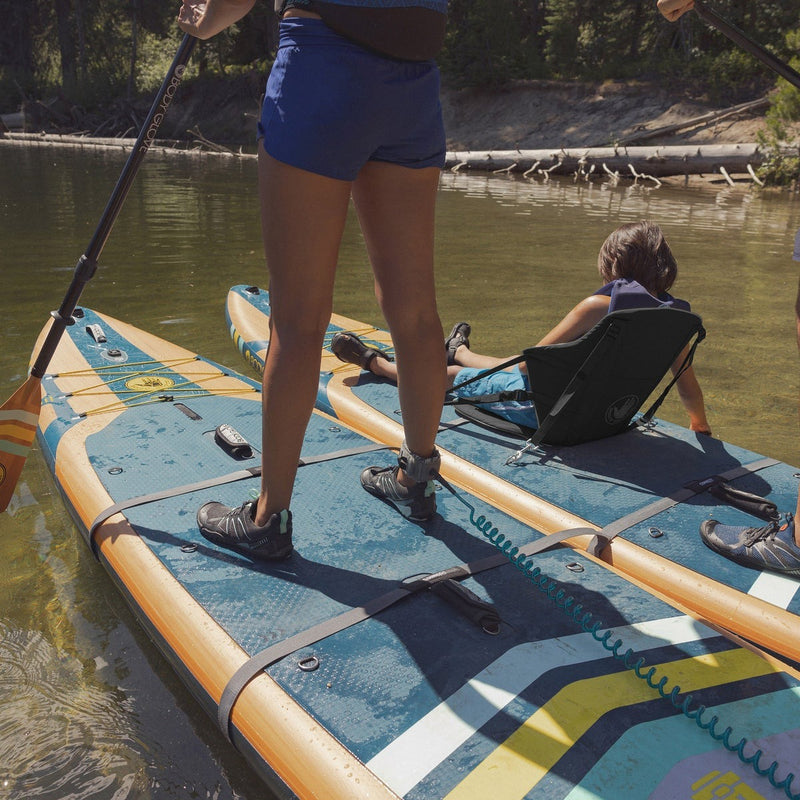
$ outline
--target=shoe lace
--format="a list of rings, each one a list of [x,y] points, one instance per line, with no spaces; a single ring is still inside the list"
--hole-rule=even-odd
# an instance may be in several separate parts
[[[764,526],[751,528],[745,531],[743,537],[743,544],[747,547],[751,547],[760,541],[763,541],[770,538],[774,538],[779,529],[779,522],[773,521]]]
[[[743,543],[746,547],[751,547],[760,541],[772,540],[776,537],[777,533],[793,521],[793,514],[788,513],[770,521],[767,525],[756,528],[751,528],[744,532]]]

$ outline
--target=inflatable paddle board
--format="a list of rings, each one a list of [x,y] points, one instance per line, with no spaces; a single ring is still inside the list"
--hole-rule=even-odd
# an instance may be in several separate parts
[[[706,490],[721,476],[726,483],[773,501],[781,511],[794,508],[798,490],[798,469],[660,419],[649,429],[634,428],[618,436],[567,447],[542,446],[509,463],[524,443],[519,439],[466,422],[446,405],[437,444],[443,456],[442,474],[544,534],[586,527],[617,535],[608,545],[581,534],[566,542],[577,549],[590,549],[616,569],[724,627],[795,662],[800,661],[800,580],[745,568],[707,549],[698,536],[702,520],[714,517],[728,524],[757,525],[765,523],[719,500]],[[317,407],[373,438],[397,446],[403,441],[396,386],[339,360],[326,348],[322,353]],[[248,363],[261,372],[268,342],[269,294],[255,287],[235,286],[229,292],[226,312],[231,335]],[[335,331],[353,331],[370,344],[392,352],[389,333],[335,314],[326,334],[326,347]]]
[[[68,328],[43,379],[39,442],[66,504],[94,553],[112,576],[146,630],[218,725],[281,797],[363,800],[367,798],[498,798],[712,798],[734,790],[741,797],[790,798],[800,750],[800,681],[797,673],[687,615],[567,547],[514,563],[487,539],[487,519],[522,549],[536,536],[523,524],[465,491],[441,492],[440,514],[420,527],[362,490],[357,474],[370,464],[393,460],[394,454],[324,413],[314,413],[305,438],[293,506],[296,550],[286,560],[263,565],[205,542],[195,525],[196,508],[211,498],[234,506],[257,491],[261,411],[258,385],[250,379],[115,319],[83,308]]]

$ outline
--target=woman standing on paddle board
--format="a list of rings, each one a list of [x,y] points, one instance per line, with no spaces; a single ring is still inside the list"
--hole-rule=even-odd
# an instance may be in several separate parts
[[[284,558],[292,552],[291,497],[303,439],[316,397],[320,351],[331,313],[335,266],[350,199],[354,202],[372,266],[378,300],[406,369],[399,374],[400,401],[406,434],[397,467],[373,471],[361,481],[370,492],[389,500],[414,521],[430,518],[436,510],[432,479],[441,463],[434,442],[446,386],[442,332],[435,299],[433,260],[434,205],[446,148],[439,96],[439,73],[433,59],[443,43],[448,0],[279,0],[280,42],[268,82],[259,123],[259,179],[262,226],[272,307],[270,345],[263,374],[263,411],[262,486],[259,499],[236,508],[208,502],[197,512],[200,531],[212,542],[264,560]],[[248,14],[256,0],[182,0],[179,27],[197,37],[206,40]]]
[[[800,496],[799,492],[795,514],[787,513],[764,526],[751,527],[723,525],[715,520],[706,520],[701,524],[700,533],[705,544],[713,550],[738,563],[754,569],[764,569],[800,577],[800,531],[796,529],[795,520],[800,517]],[[657,7],[666,18],[672,21],[676,20],[695,6],[694,0],[658,0]],[[795,312],[798,350],[800,347],[800,284],[795,304]],[[800,230],[795,237],[793,258],[800,263]]]

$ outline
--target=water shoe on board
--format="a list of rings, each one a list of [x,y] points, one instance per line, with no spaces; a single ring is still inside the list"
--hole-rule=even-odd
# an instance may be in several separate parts
[[[343,362],[355,364],[365,370],[369,370],[369,365],[375,357],[391,360],[387,354],[376,348],[367,346],[355,334],[344,332],[338,332],[331,338],[330,350]]]
[[[217,502],[206,503],[198,510],[197,523],[203,537],[214,544],[235,551],[252,559],[263,560],[280,560],[290,555],[293,549],[292,540],[292,522],[291,511],[285,510],[272,515],[265,526],[256,525],[254,519],[256,507],[256,501],[250,501],[237,508],[232,508]]]
[[[723,525],[715,520],[708,520],[702,523],[700,530],[702,540],[709,548],[742,565],[755,569],[773,571],[800,577],[800,548],[794,543],[794,516],[788,513],[783,521],[774,521],[760,527],[730,526]]]
[[[471,326],[466,322],[459,322],[453,328],[448,336],[445,340],[445,348],[447,352],[447,365],[451,366],[456,364],[455,357],[456,351],[460,345],[464,345],[469,348],[469,338],[471,331]]]
[[[397,476],[399,466],[385,468],[375,467],[369,467],[361,472],[361,483],[365,490],[374,496],[390,504],[411,521],[420,522],[429,520],[436,512],[435,484],[433,480],[418,482],[410,487],[406,487],[399,483]]]

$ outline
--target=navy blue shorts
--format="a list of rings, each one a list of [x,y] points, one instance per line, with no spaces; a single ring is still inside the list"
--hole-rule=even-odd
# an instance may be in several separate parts
[[[390,59],[371,52],[331,30],[318,18],[289,17],[280,23],[280,44],[267,85],[258,132],[268,154],[282,162],[317,174],[352,182],[367,161],[381,161],[413,168],[443,167],[445,158],[445,137],[439,96],[440,80],[435,62],[409,62]]]

